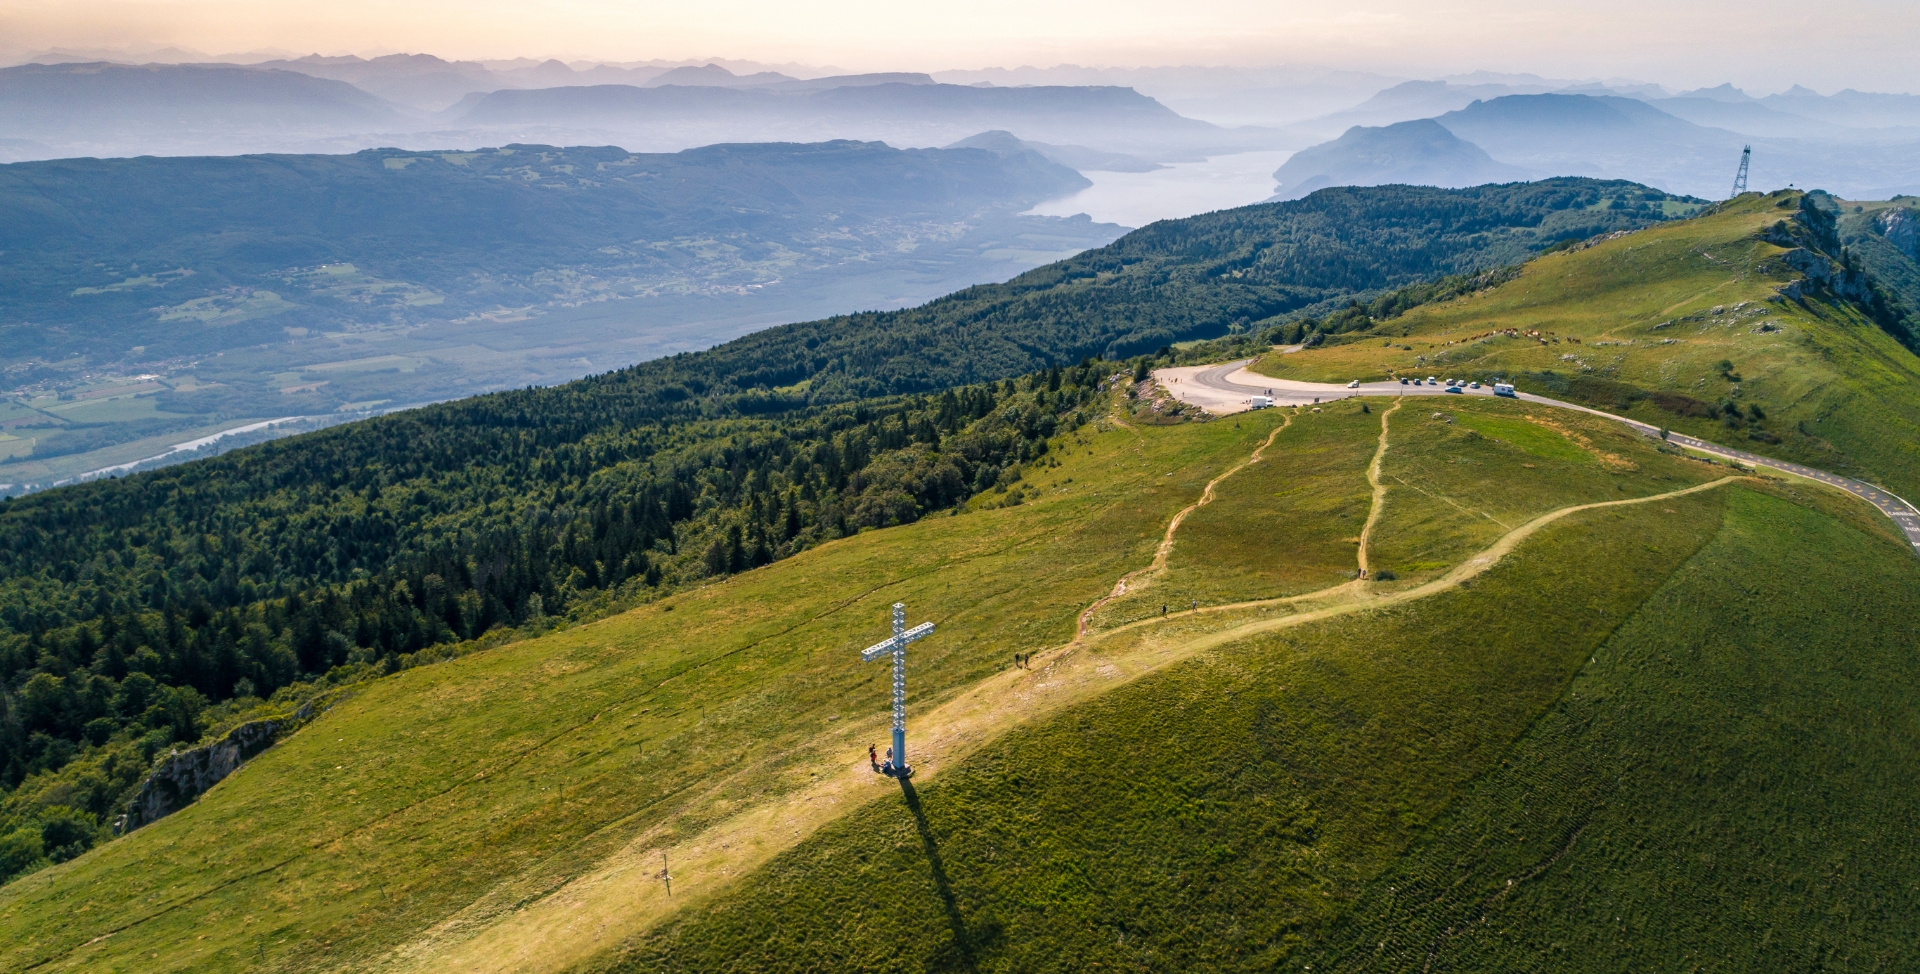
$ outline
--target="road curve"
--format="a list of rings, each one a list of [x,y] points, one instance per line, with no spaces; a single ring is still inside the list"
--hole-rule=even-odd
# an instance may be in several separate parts
[[[1161,369],[1154,372],[1155,379],[1176,398],[1220,415],[1247,410],[1254,395],[1272,396],[1276,405],[1308,405],[1357,396],[1492,396],[1490,387],[1450,392],[1445,386],[1403,384],[1396,380],[1360,383],[1357,387],[1279,379],[1248,372],[1251,358],[1218,365]],[[1678,433],[1668,433],[1667,442],[1757,468],[1770,469],[1823,483],[1861,498],[1889,517],[1920,556],[1920,510],[1899,496],[1874,485],[1821,470],[1720,445]],[[1517,400],[1589,414],[1628,425],[1649,438],[1661,438],[1659,427],[1579,405],[1527,393],[1517,393]]]

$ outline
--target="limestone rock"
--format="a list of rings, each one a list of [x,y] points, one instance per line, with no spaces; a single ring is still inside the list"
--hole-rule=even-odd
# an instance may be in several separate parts
[[[1894,208],[1884,212],[1876,220],[1883,237],[1897,249],[1911,259],[1920,261],[1920,211],[1907,208]]]
[[[121,830],[127,832],[157,820],[184,807],[251,758],[271,746],[281,730],[297,721],[296,717],[251,722],[235,728],[219,741],[172,755],[151,774],[134,800],[129,804]]]

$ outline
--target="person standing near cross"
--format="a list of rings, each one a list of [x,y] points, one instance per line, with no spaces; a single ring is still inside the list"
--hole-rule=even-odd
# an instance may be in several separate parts
[[[898,777],[910,776],[911,770],[906,758],[905,739],[905,654],[907,645],[934,632],[934,623],[924,623],[909,630],[905,626],[905,603],[895,603],[892,607],[892,621],[893,635],[888,639],[872,646],[862,652],[863,661],[872,661],[890,653],[892,660],[892,745],[889,761],[882,771]]]

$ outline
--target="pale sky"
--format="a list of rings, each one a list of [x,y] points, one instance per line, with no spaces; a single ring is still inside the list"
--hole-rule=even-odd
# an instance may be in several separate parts
[[[946,2],[738,0],[350,0],[0,0],[0,53],[14,55],[53,47],[146,49],[172,44],[212,53],[269,49],[327,53],[427,52],[450,58],[548,57],[629,60],[706,56],[837,65],[853,70],[930,70],[1067,63],[1104,66],[1313,64],[1415,76],[1486,70],[1568,77],[1633,78],[1684,87],[1729,82],[1767,92],[1798,82],[1817,88],[1920,91],[1920,2],[1905,0],[1630,0],[1525,3],[1501,0],[1100,0],[950,0]]]

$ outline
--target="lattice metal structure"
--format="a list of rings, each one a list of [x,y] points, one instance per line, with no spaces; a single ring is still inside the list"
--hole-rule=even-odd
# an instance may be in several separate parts
[[[934,623],[924,623],[909,630],[905,626],[905,603],[895,603],[892,607],[892,637],[861,652],[863,660],[872,661],[890,653],[892,660],[892,754],[891,765],[894,773],[903,776],[910,772],[905,745],[905,655],[907,645],[934,632]]]
[[[1743,152],[1729,199],[1735,198],[1747,191],[1749,167],[1751,148],[1749,144],[1743,148]]]

